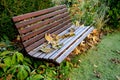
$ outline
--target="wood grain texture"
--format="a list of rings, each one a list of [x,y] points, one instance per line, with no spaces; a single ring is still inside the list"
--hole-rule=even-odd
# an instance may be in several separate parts
[[[27,13],[22,15],[16,16],[12,18],[14,22],[17,22],[22,20],[27,19],[31,17],[33,17],[44,14],[55,11],[56,10],[63,9],[61,8],[66,8],[66,6],[65,5],[62,5],[58,6],[46,9],[34,12]]]
[[[73,50],[80,44],[78,43],[81,43],[86,36],[91,33],[91,31],[95,28],[92,27],[88,30],[81,36],[72,44],[73,45],[68,48],[69,49],[64,50],[66,51],[62,53],[56,60],[57,63],[61,63]]]

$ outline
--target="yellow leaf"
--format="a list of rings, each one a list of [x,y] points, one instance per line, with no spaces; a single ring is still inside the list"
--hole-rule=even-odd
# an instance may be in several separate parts
[[[40,50],[41,51],[45,53],[49,53],[53,51],[53,49],[51,48],[45,47],[41,47]]]
[[[80,26],[79,21],[75,21],[75,26],[78,26],[76,27]]]
[[[50,34],[47,34],[46,32],[45,37],[45,38],[48,42],[49,45],[53,40],[53,39]]]
[[[0,42],[0,47],[6,47],[7,46],[4,42]]]
[[[80,50],[76,47],[74,50],[75,54],[79,54],[80,52]]]
[[[82,41],[80,45],[81,47],[85,47],[85,41]]]
[[[18,35],[17,38],[18,41],[20,41],[20,35]]]

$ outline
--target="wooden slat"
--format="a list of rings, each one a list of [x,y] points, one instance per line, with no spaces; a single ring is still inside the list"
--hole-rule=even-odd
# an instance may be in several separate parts
[[[69,23],[70,23],[70,20],[68,20],[54,28],[53,28],[47,31],[46,33],[51,33],[61,28],[60,27],[63,27]],[[37,47],[40,45],[41,41],[40,40],[36,42],[34,40],[33,42],[35,42],[35,43],[32,44],[30,46],[26,47],[26,50],[28,52]],[[32,41],[32,40],[31,40]]]
[[[49,25],[45,28],[47,28],[46,31],[45,31],[42,33],[36,36],[35,37],[28,40],[23,43],[25,47],[32,44],[32,43],[37,41],[38,40],[39,40],[44,37],[44,34],[47,33],[53,33],[51,32],[58,30],[56,29],[60,29],[61,26],[61,28],[65,26],[63,25],[68,25],[66,24],[70,23],[70,20],[68,20],[59,25],[59,22],[56,22],[50,25],[49,27]],[[59,21],[62,22],[62,20]],[[23,39],[22,37],[23,41],[25,40]],[[54,27],[55,25],[56,27]],[[57,25],[58,25],[59,26],[57,26]],[[52,28],[53,27],[55,28]]]
[[[61,56],[56,59],[57,64],[58,63],[60,63],[73,51],[80,43],[81,42],[82,42],[85,37],[95,28],[91,27],[90,29],[81,36],[80,35],[79,39],[76,40],[72,45],[73,46],[70,46],[64,53],[63,52]]]
[[[54,32],[53,33],[53,34],[57,34],[62,35],[68,32],[68,30],[72,27],[74,27],[70,25],[72,24],[69,24],[65,26],[66,27],[61,28],[58,30]],[[40,49],[42,45],[38,47],[28,53],[29,55],[34,56],[35,53],[36,55],[37,51],[39,51],[39,49]],[[43,53],[42,52],[40,53],[39,54],[39,55]],[[44,41],[46,40],[44,39],[43,37]],[[62,31],[63,31],[63,32],[62,33]]]
[[[33,57],[38,58],[38,55],[39,57],[42,53],[39,51],[37,51],[33,56],[32,54]]]
[[[55,52],[59,49],[57,49],[52,52],[48,54],[43,54],[39,56],[39,58],[43,58],[46,59],[53,55],[55,53],[57,53]],[[63,43],[65,45],[73,38],[75,37],[69,37],[71,38],[66,38],[61,40],[59,43],[62,44]],[[79,26],[75,32],[76,35],[79,35],[77,34],[85,28],[83,27],[80,28]],[[68,33],[68,31],[65,32]],[[65,34],[65,33],[64,32],[64,34]]]
[[[54,22],[55,22],[49,25],[47,25],[41,29],[41,31],[42,34],[39,35],[42,38],[44,35],[45,32],[48,30],[50,30],[51,28],[54,28],[57,27],[57,25],[61,24],[62,22],[69,20],[69,16],[66,17],[62,19],[59,20]],[[24,36],[21,36],[22,39],[22,41],[25,41],[29,39],[29,36],[26,37],[24,37],[25,35]],[[35,28],[36,26],[32,27]],[[43,31],[44,33],[42,33]],[[43,36],[41,36],[43,34]],[[39,39],[38,37],[37,39]],[[42,31],[42,30],[44,30]]]
[[[29,25],[37,22],[42,20],[47,19],[50,17],[55,16],[59,14],[61,14],[65,12],[67,12],[67,8],[64,8],[58,11],[53,12],[48,14],[36,17],[37,18],[32,18],[32,19],[21,22],[15,24],[17,28],[26,27],[24,26]]]
[[[75,31],[75,34],[76,36],[75,36],[65,39],[59,43],[62,43],[64,44],[63,47],[60,49],[59,50],[56,50],[54,52],[52,52],[46,55],[44,58],[47,59],[54,55],[54,54],[60,54],[60,53],[58,53],[58,52],[63,50],[63,48],[65,48],[68,47],[69,45],[67,45],[71,40],[74,39],[75,37],[77,37],[78,34],[84,30],[85,30],[85,27],[80,27]],[[64,40],[66,40],[64,41]],[[67,46],[66,45],[67,45]],[[66,47],[65,46],[66,46]]]
[[[52,23],[53,22],[61,19],[62,17],[64,17],[63,20],[65,17],[70,18],[69,16],[67,16],[69,14],[67,13],[57,16],[51,19],[46,20],[33,26],[32,25],[33,29],[37,29],[33,31],[28,33],[29,29],[24,29],[24,30],[22,30],[20,32],[22,34],[22,33],[26,33],[27,32],[28,34],[25,35],[24,34],[22,38],[26,40],[34,36],[36,36],[38,34],[42,33],[43,32],[47,30],[50,28],[54,27],[54,26],[50,26],[50,27],[44,26],[44,25],[47,25],[48,23]],[[38,29],[36,27],[41,27],[41,28]],[[42,27],[43,26],[43,27]]]
[[[28,13],[18,16],[13,17],[13,21],[16,22],[26,19],[32,17],[44,14],[54,11],[59,9],[67,7],[65,5],[61,5],[59,6],[58,6],[46,9],[34,12]]]
[[[73,37],[75,38],[72,38],[68,43],[68,40],[66,45],[65,45],[60,49],[56,52],[50,57],[48,58],[52,60],[59,56],[67,47],[68,49],[68,45],[69,46],[80,36],[90,27],[87,27],[79,33],[80,34]]]
[[[42,43],[41,45],[29,52],[28,54],[31,56],[35,55],[40,49],[42,47]],[[46,41],[45,40],[44,37],[42,40]],[[38,53],[41,54],[43,53]]]

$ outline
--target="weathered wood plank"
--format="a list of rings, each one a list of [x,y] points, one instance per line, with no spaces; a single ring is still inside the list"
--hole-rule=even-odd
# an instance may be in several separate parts
[[[58,30],[54,32],[53,33],[53,34],[57,34],[62,35],[68,32],[69,29],[73,27],[73,24],[71,27],[71,24],[68,24],[68,25],[62,28],[61,28]],[[28,54],[32,56],[37,53],[40,49],[42,45],[41,43],[41,45],[28,53]],[[41,52],[41,54],[45,54],[43,53]],[[44,37],[43,39],[45,40]],[[65,30],[65,28],[66,28],[66,29]],[[62,31],[63,31],[63,32],[62,33]]]
[[[44,14],[57,10],[64,8],[66,8],[66,6],[65,5],[62,5],[58,6],[46,9],[34,12],[27,13],[22,15],[13,17],[13,21],[16,22],[23,20],[28,18],[33,17]]]
[[[64,17],[63,19],[60,19],[60,20],[56,21],[54,23],[52,23],[52,25],[50,24],[51,26],[48,26],[49,24],[48,25],[44,23],[40,23],[36,25],[33,25],[33,26],[23,30],[26,31],[28,34],[26,34],[22,36],[22,39],[23,41],[28,40],[29,38],[33,37],[38,34],[35,33],[35,31],[32,32],[27,32],[27,31],[29,31],[29,30],[36,30],[39,29],[38,33],[40,34],[41,33],[43,34],[44,37],[44,34],[43,33],[45,33],[48,30],[52,28],[57,27],[57,25],[59,25],[61,23],[68,20],[70,17],[69,16]],[[38,28],[38,27],[42,27],[42,28]],[[54,25],[52,26],[52,25]],[[43,26],[43,27],[42,26]]]
[[[45,15],[39,16],[38,17],[27,20],[26,20],[22,22],[16,23],[16,27],[19,28],[23,27],[21,28],[23,28],[27,26],[28,25],[41,21],[45,19],[49,19],[47,18],[51,17],[61,14],[68,11],[67,10],[65,7],[64,9],[50,13]]]
[[[82,42],[85,37],[89,34],[90,34],[90,32],[95,28],[91,27],[88,31],[86,31],[83,35],[79,37],[80,38],[76,40],[72,45],[73,46],[71,46],[66,50],[64,50],[66,51],[61,54],[63,55],[59,55],[61,56],[57,58],[56,61],[57,63],[61,63],[73,50],[81,43],[79,42]]]
[[[61,33],[57,35],[59,35],[60,36],[64,34],[68,33],[70,28],[73,28],[74,25],[73,25],[69,28],[68,26],[68,29],[67,29]],[[44,53],[41,55],[37,57],[45,59],[44,57],[52,55],[53,54],[48,53],[50,54],[46,54]],[[65,44],[63,42],[66,42],[64,41],[68,39],[60,39],[60,44],[63,44],[61,43]],[[58,50],[54,50],[53,52],[54,52]]]
[[[54,23],[49,25],[48,24],[46,28],[48,29],[42,33],[41,34],[36,36],[32,38],[31,38],[23,43],[25,47],[33,43],[34,42],[38,41],[39,40],[44,37],[44,34],[47,33],[52,33],[52,31],[57,30],[59,29],[55,29],[58,28],[61,29],[59,27],[63,28],[64,26],[65,25],[69,23],[71,21],[69,20],[68,20],[64,22],[63,22],[60,26],[58,21],[58,23],[56,22],[58,24],[54,24]],[[56,28],[55,27],[51,28],[51,26],[58,26]],[[61,20],[61,22],[62,22],[62,21]]]
[[[68,24],[68,23],[70,23],[70,20],[68,20],[63,23],[57,26],[57,27],[48,30],[48,31],[46,31],[46,33],[51,33],[57,30],[60,29],[60,26],[61,28]],[[37,47],[41,44],[41,41],[40,40],[36,42],[35,41],[33,41],[34,43],[27,47],[26,47],[26,50],[28,52]],[[41,37],[42,35],[39,35],[35,37],[38,37],[38,38]],[[38,36],[40,36],[38,37]],[[45,34],[45,33],[44,33]],[[43,36],[44,36],[44,35]],[[34,40],[35,40],[35,39]],[[38,40],[38,39],[37,39]],[[32,41],[32,40],[31,41]]]
[[[53,23],[55,21],[59,20],[64,17],[65,18],[65,16],[70,18],[68,15],[68,13],[66,12],[67,13],[62,14],[46,20],[48,20],[42,21],[40,23],[38,23],[32,26],[33,28],[30,28],[30,27],[29,28],[24,28],[24,30],[19,30],[19,31],[21,34],[28,33],[28,34],[24,35],[24,37],[30,36],[30,37],[35,36],[37,34],[44,32],[47,28],[46,28],[47,26],[44,26],[50,23]],[[32,32],[28,32],[32,30]],[[31,35],[32,34],[34,33],[34,35]],[[51,27],[54,27],[54,26],[51,26]],[[35,29],[35,30],[34,29]],[[31,35],[31,36],[30,35]]]
[[[70,42],[66,41],[68,43],[65,45],[55,53],[50,57],[49,58],[49,59],[53,59],[52,60],[59,56],[67,47],[68,49],[68,45],[69,46],[81,35],[90,27],[87,27],[79,33],[79,36],[77,33],[76,37],[75,35],[73,39],[72,37],[72,40],[68,41]]]
[[[53,56],[57,54],[57,56],[60,55],[60,54],[62,51],[64,51],[65,48],[68,47],[69,45],[67,45],[71,40],[74,39],[79,33],[82,32],[85,28],[84,27],[80,27],[75,31],[75,34],[76,36],[70,37],[70,38],[64,39],[60,43],[63,43],[64,44],[62,48],[54,51],[54,52],[47,54],[44,58],[46,59],[50,58],[51,59],[51,56]],[[67,46],[66,45],[67,45]],[[66,46],[66,47],[65,47]],[[61,52],[60,51],[61,51]],[[60,52],[60,53],[59,53]],[[53,58],[54,58],[54,57]]]

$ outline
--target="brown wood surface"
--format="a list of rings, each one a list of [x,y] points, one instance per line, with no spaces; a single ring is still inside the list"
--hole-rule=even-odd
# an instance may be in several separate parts
[[[35,18],[31,17],[31,19],[25,20],[24,20],[21,22],[16,23],[16,26],[17,28],[26,27],[26,25],[28,25],[41,21],[45,19],[49,19],[47,18],[61,14],[65,12],[67,12],[67,8],[63,8],[63,9],[56,11],[54,11],[54,12],[43,15],[36,17]]]
[[[32,38],[33,40],[30,39],[30,41],[32,44],[30,46],[26,47],[27,52],[31,51],[32,50],[37,47],[42,43],[41,40],[38,40],[38,38],[42,38],[39,36],[45,36],[43,35],[39,34],[41,35],[37,35],[35,39]],[[53,28],[48,30],[49,31],[47,31],[41,34],[49,33],[53,33],[53,32],[58,30],[66,25],[70,23],[70,20],[68,20],[64,22],[56,27]],[[37,39],[38,41],[36,41]],[[34,43],[33,44],[33,42],[34,42]],[[25,44],[24,43],[24,45],[25,45]]]
[[[29,29],[34,30],[30,32],[29,32],[26,34],[22,36],[22,41],[28,40],[30,38],[42,33],[52,28],[57,27],[57,24],[58,26],[61,22],[62,23],[70,18],[69,16],[65,16],[64,18],[60,18],[58,21],[52,22],[54,23],[43,25],[47,22],[43,23],[42,23],[39,25],[38,26],[34,25],[28,29],[24,29],[25,30],[29,30]],[[41,28],[35,28],[38,27],[41,26]],[[49,25],[50,25],[50,26],[49,27]],[[42,28],[42,26],[43,26],[43,27]],[[31,28],[32,28],[33,29],[31,29]],[[44,37],[44,34],[43,35]]]
[[[24,44],[25,47],[29,45],[33,44],[33,42],[35,42],[41,39],[42,38],[44,38],[45,33],[52,33],[57,30],[61,28],[62,28],[69,23],[70,23],[70,20],[66,20],[68,21],[65,21],[61,24],[59,26],[59,22],[57,22],[51,26],[46,28],[48,28],[48,29],[40,34],[35,36],[36,37],[31,38],[28,40],[24,42]],[[56,27],[53,27],[55,24]],[[52,26],[53,28],[51,28]],[[24,41],[24,39],[22,40]],[[56,23],[57,23],[57,24],[56,25]],[[27,38],[27,37],[26,36],[26,38]]]
[[[67,7],[65,5],[61,5],[59,6],[58,6],[46,9],[34,12],[32,12],[21,15],[13,17],[13,21],[16,22],[26,19],[40,15],[44,14],[55,11],[56,10],[57,10]]]
[[[52,33],[60,35],[62,35],[66,33],[68,33],[69,29],[73,27],[71,27],[72,24],[70,22],[69,24],[62,28],[61,28],[58,30]],[[29,55],[34,56],[36,54],[44,54],[41,52],[42,53],[37,53],[42,45],[40,45],[40,46],[34,49],[28,53]],[[43,39],[45,40],[44,37]],[[49,55],[48,53],[47,55]]]

